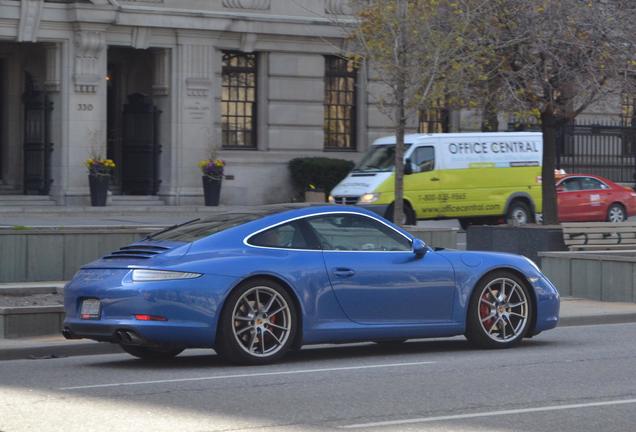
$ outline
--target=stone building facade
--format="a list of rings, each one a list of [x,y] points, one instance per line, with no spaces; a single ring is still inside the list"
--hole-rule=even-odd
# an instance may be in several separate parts
[[[357,160],[374,138],[391,133],[391,121],[381,113],[368,91],[375,85],[364,70],[355,70],[335,56],[342,41],[341,29],[333,20],[347,14],[344,0],[0,0],[0,194],[37,194],[49,196],[59,205],[87,205],[89,192],[85,161],[95,153],[113,158],[118,166],[110,188],[115,195],[157,195],[169,205],[202,204],[202,187],[197,162],[209,156],[212,148],[227,164],[221,196],[221,204],[257,204],[289,201],[294,194],[286,165],[292,157],[321,156]],[[479,130],[477,117],[469,112],[451,113],[444,121],[446,130]],[[508,119],[502,118],[500,123],[504,129]]]

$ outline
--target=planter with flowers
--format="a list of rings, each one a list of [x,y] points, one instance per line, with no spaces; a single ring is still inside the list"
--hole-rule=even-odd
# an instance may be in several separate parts
[[[112,159],[105,159],[98,156],[95,156],[88,159],[86,163],[89,172],[89,176],[88,174],[91,199],[91,206],[105,206],[106,204],[108,189],[112,172],[116,166]]]
[[[225,164],[223,160],[211,157],[213,158],[202,160],[198,164],[203,175],[202,178],[204,192],[205,206],[218,206],[219,204],[220,193]]]

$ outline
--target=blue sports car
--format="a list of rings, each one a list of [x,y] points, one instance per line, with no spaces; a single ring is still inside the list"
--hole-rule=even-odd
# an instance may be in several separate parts
[[[171,358],[187,348],[212,348],[232,363],[263,364],[278,360],[291,348],[309,344],[355,341],[397,342],[405,339],[465,335],[476,347],[508,348],[558,324],[560,302],[557,290],[532,261],[519,255],[430,249],[425,243],[377,215],[357,207],[329,206],[294,208],[281,206],[242,213],[227,213],[183,223],[158,232],[83,267],[66,286],[64,334],[67,338],[86,338],[120,344],[126,352],[144,359]]]

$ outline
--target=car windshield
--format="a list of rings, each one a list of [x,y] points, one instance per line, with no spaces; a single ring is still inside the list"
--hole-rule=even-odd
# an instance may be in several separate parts
[[[371,146],[360,162],[356,166],[353,171],[355,172],[368,171],[392,171],[394,166],[395,150],[395,144],[389,144],[387,145],[375,145]],[[405,150],[409,148],[411,144],[405,144]]]

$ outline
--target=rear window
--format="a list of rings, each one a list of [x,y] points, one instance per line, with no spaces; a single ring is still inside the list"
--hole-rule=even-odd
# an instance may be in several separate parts
[[[148,237],[153,240],[163,240],[185,242],[192,242],[208,236],[263,217],[263,213],[230,213],[217,215],[209,218],[192,221],[180,226],[155,233]]]

